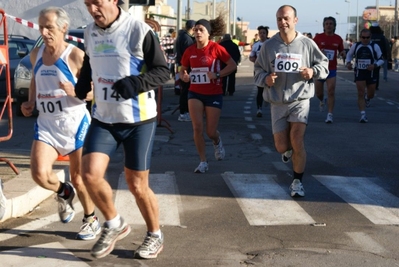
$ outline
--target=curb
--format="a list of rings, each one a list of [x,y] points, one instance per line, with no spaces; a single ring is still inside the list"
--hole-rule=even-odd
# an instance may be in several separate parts
[[[16,177],[4,183],[4,187],[3,192],[7,199],[6,206],[6,210],[4,216],[0,221],[3,222],[11,218],[15,218],[26,215],[34,209],[38,205],[46,199],[55,193],[54,192],[44,189],[35,183],[31,177],[30,171],[23,171]],[[66,177],[69,177],[69,167],[65,165],[65,167],[52,170],[57,176],[60,181],[64,182]]]

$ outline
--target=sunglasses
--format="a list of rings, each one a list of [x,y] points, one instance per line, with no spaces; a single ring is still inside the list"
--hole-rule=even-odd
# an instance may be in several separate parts
[[[362,39],[370,39],[370,36],[361,36]]]

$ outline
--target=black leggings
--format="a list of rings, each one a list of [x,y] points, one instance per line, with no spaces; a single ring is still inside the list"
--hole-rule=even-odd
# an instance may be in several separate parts
[[[257,98],[257,107],[258,109],[262,108],[263,103],[264,101],[263,96],[263,92],[264,88],[263,87],[259,87],[258,85],[257,89],[258,87]]]

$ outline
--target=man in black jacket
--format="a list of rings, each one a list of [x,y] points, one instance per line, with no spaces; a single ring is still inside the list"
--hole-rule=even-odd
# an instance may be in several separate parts
[[[221,39],[220,45],[224,47],[230,55],[234,61],[238,64],[241,56],[240,51],[237,45],[232,41],[231,36],[230,34],[225,34],[222,40]],[[225,96],[228,91],[229,96],[233,96],[235,91],[235,89],[236,71],[235,71],[227,76],[223,77],[223,92]],[[226,65],[222,62],[221,68],[223,69]]]
[[[195,43],[195,40],[193,36],[194,31],[193,31],[195,24],[195,20],[188,20],[186,23],[185,29],[179,31],[175,46],[176,52],[176,61],[179,71],[181,64],[181,60],[185,50],[188,47]],[[180,107],[180,114],[178,118],[179,121],[191,121],[188,110],[188,91],[190,84],[183,81],[179,79],[180,89],[180,99],[179,103]]]

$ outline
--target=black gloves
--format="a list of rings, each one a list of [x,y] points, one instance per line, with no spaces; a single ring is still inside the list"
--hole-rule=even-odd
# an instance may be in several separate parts
[[[126,77],[121,79],[115,82],[112,87],[119,95],[125,99],[129,99],[132,98],[136,99],[139,91],[138,88],[137,83],[136,85],[135,80],[132,76],[128,76]]]

